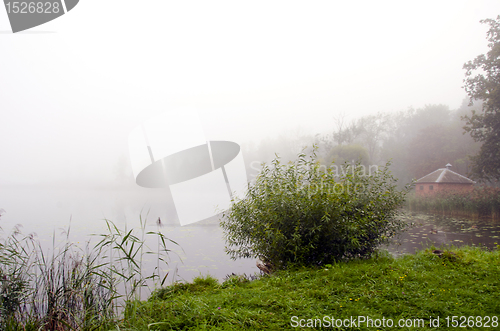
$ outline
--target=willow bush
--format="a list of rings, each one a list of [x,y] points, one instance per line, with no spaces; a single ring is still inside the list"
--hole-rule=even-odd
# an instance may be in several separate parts
[[[233,258],[259,258],[274,269],[284,269],[292,266],[311,265],[321,265],[359,257],[369,257],[381,244],[385,243],[405,227],[405,223],[398,217],[400,210],[410,186],[406,186],[402,191],[397,189],[395,180],[388,170],[389,163],[372,173],[367,173],[367,168],[359,164],[345,164],[340,167],[333,164],[328,168],[318,163],[314,148],[311,156],[300,153],[295,161],[282,165],[278,156],[268,165],[264,164],[254,183],[250,184],[246,195],[243,199],[233,202],[232,207],[224,214],[221,222],[226,242],[226,252]]]

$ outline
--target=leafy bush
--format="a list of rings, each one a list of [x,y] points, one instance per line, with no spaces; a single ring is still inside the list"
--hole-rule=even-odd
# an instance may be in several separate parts
[[[398,218],[399,208],[403,203],[410,186],[401,191],[397,190],[394,179],[388,169],[389,164],[373,173],[369,173],[366,167],[360,164],[350,165],[346,163],[341,168],[333,165],[329,167],[322,166],[316,161],[315,148],[311,156],[307,157],[304,153],[299,154],[297,160],[285,165],[280,163],[279,156],[270,165],[264,165],[254,184],[250,185],[245,198],[235,202],[224,215],[221,224],[225,234],[227,253],[233,258],[258,258],[277,270],[294,265],[323,265],[339,260],[370,256],[380,244],[385,243],[403,228],[405,223]]]

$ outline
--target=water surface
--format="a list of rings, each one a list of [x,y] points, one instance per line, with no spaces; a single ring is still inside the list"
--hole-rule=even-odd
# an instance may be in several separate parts
[[[209,274],[221,280],[228,274],[253,274],[259,271],[252,259],[231,260],[224,250],[223,230],[218,226],[218,218],[181,227],[177,219],[167,191],[160,189],[155,190],[138,188],[134,190],[86,190],[9,188],[0,190],[0,205],[6,212],[0,219],[0,225],[5,235],[17,224],[21,224],[23,234],[34,233],[46,249],[52,249],[54,234],[56,238],[56,243],[65,241],[68,227],[70,227],[69,241],[82,246],[91,239],[93,244],[98,239],[90,235],[107,233],[105,219],[111,220],[121,229],[137,229],[136,234],[140,236],[140,219],[146,222],[145,231],[161,231],[166,237],[175,241],[180,245],[169,244],[168,248],[172,250],[169,265],[162,267],[164,273],[169,272],[169,282],[180,280],[189,281],[196,276]],[[145,272],[151,272],[157,265],[156,255],[146,255],[144,259]],[[155,236],[146,236],[148,245],[154,250],[159,246]],[[158,227],[157,221],[159,217],[163,226]]]
[[[224,250],[223,232],[218,223],[218,218],[182,227],[177,220],[168,192],[162,189],[98,190],[85,190],[18,188],[2,188],[0,192],[0,207],[7,211],[0,219],[0,227],[7,233],[17,224],[22,224],[23,234],[35,233],[46,249],[53,247],[52,240],[54,233],[60,242],[66,238],[61,234],[69,225],[71,229],[69,237],[71,242],[82,245],[91,238],[90,233],[106,233],[105,218],[115,222],[119,228],[140,228],[140,216],[146,223],[146,231],[160,231],[180,245],[169,245],[173,251],[170,255],[169,265],[161,267],[163,273],[169,272],[168,282],[179,280],[189,281],[201,274],[209,274],[221,280],[228,274],[252,274],[260,272],[255,265],[255,260],[247,259],[231,260]],[[433,244],[437,246],[449,244],[460,245],[483,245],[490,249],[500,242],[500,220],[455,218],[423,214],[412,214],[405,218],[407,222],[412,222],[416,225],[397,238],[388,249],[394,255],[408,254]],[[156,255],[146,255],[144,259],[145,271],[152,271],[157,265]],[[157,246],[157,240],[152,238],[146,242],[154,250]],[[163,225],[160,229],[156,223],[159,217]]]
[[[432,214],[426,214],[410,213],[404,219],[409,223],[415,223],[408,230],[393,240],[393,244],[388,247],[388,251],[397,256],[404,254],[412,254],[417,250],[432,246],[433,245],[437,247],[452,245],[458,246],[469,245],[482,246],[489,249],[494,249],[500,242],[500,220],[488,218],[473,218],[449,217]]]

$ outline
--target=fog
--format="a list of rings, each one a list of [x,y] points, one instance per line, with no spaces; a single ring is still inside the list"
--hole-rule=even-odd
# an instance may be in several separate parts
[[[49,244],[54,230],[71,224],[74,242],[82,242],[89,233],[102,231],[105,217],[122,225],[138,226],[139,215],[148,218],[148,230],[155,230],[154,221],[160,216],[167,227],[164,232],[184,248],[184,267],[179,267],[179,276],[188,279],[208,270],[220,278],[231,272],[249,272],[255,269],[254,261],[232,263],[224,253],[221,229],[203,222],[195,226],[179,227],[169,190],[142,188],[135,184],[130,161],[128,141],[130,132],[146,120],[168,111],[197,110],[207,140],[227,140],[241,144],[248,180],[258,171],[257,163],[270,160],[277,151],[286,159],[290,159],[306,144],[318,143],[321,161],[327,163],[333,159],[349,161],[361,155],[368,156],[362,161],[379,164],[394,158],[394,173],[404,181],[452,161],[462,173],[468,168],[463,155],[478,149],[471,141],[457,141],[457,148],[419,168],[406,150],[413,143],[423,158],[432,157],[416,142],[427,124],[442,124],[448,134],[442,142],[462,135],[458,115],[471,110],[464,105],[463,64],[487,51],[486,26],[479,23],[481,19],[496,17],[500,10],[499,1],[360,1],[351,3],[336,1],[152,1],[82,0],[74,9],[60,18],[26,31],[12,34],[6,12],[0,9],[0,195],[1,227],[7,232],[14,224],[23,223],[25,233],[35,231],[41,240]],[[435,149],[446,149],[448,145],[436,145]],[[346,126],[338,125],[342,117]]]
[[[322,133],[332,129],[335,115],[342,112],[352,119],[381,111],[397,111],[429,104],[444,104],[454,109],[459,107],[465,95],[461,87],[464,74],[462,64],[487,50],[485,36],[486,26],[479,24],[480,19],[496,16],[500,8],[498,1],[480,1],[358,2],[351,4],[330,1],[304,2],[259,2],[235,3],[230,1],[184,2],[150,1],[144,4],[130,1],[82,1],[75,9],[63,17],[25,32],[12,35],[5,11],[0,11],[0,132],[0,186],[20,185],[71,186],[80,185],[111,186],[118,179],[131,178],[127,141],[128,133],[145,119],[165,111],[186,107],[196,108],[200,113],[208,138],[231,140],[245,144],[299,130],[308,134]]]

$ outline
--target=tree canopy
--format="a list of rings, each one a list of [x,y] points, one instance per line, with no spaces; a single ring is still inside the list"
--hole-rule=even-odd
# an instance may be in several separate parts
[[[479,21],[484,24],[489,24],[490,27],[487,33],[487,37],[489,50],[486,55],[482,54],[478,56],[472,61],[465,63],[463,67],[466,71],[464,82],[464,87],[470,98],[470,105],[476,100],[483,101],[482,106],[482,111],[478,113],[474,111],[471,116],[463,116],[466,121],[465,131],[469,133],[475,140],[483,143],[478,154],[473,157],[472,176],[478,179],[488,181],[500,181],[500,14],[495,20],[491,18]]]

